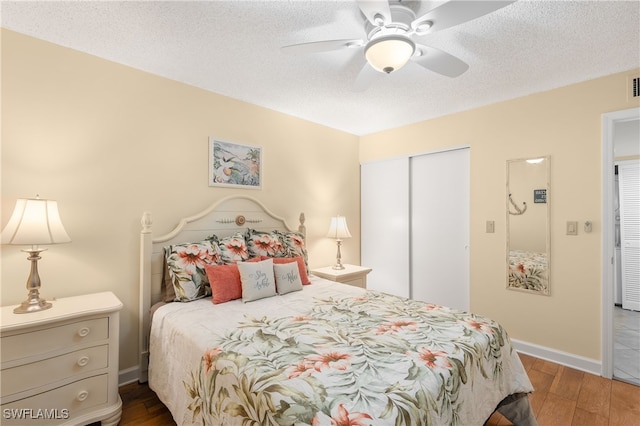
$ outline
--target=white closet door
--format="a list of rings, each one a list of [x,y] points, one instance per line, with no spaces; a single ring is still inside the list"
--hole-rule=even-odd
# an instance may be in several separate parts
[[[469,204],[470,200],[469,179],[469,148],[411,157],[411,298],[463,310],[470,310],[469,260]]]
[[[620,199],[620,225],[621,247],[622,293],[622,308],[640,311],[640,162],[636,160],[619,161],[618,168]]]
[[[367,277],[367,288],[409,298],[409,158],[401,158],[361,164],[361,257],[362,265],[373,269]]]

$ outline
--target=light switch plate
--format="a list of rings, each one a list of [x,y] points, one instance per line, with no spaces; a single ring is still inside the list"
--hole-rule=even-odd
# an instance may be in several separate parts
[[[566,232],[567,235],[578,235],[578,222],[576,221],[567,221],[567,225]]]
[[[486,221],[486,233],[494,233],[495,231],[495,222],[493,221]]]

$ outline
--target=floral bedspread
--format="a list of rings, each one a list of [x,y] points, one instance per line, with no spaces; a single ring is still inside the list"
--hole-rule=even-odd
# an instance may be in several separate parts
[[[202,300],[183,305],[199,304],[197,310],[173,306],[170,313],[154,319],[151,344],[150,385],[171,410],[178,424],[232,425],[343,425],[482,425],[502,399],[511,394],[534,390],[503,328],[494,321],[475,315],[425,303],[329,282],[322,280],[298,292],[244,304],[235,304],[235,311],[244,307],[244,314],[216,312],[226,319],[224,330],[202,339],[199,329],[211,327],[198,312],[216,311],[221,305],[201,307]],[[195,333],[195,343],[190,343],[171,327],[165,325],[167,319],[176,315],[177,310],[187,311],[187,324]],[[170,352],[175,352],[172,365],[163,365]],[[228,326],[233,318],[238,319],[237,325]],[[162,336],[163,327],[170,334]]]
[[[509,251],[509,287],[536,291],[547,295],[549,291],[548,278],[548,265],[547,256],[543,253],[539,253],[516,250]]]

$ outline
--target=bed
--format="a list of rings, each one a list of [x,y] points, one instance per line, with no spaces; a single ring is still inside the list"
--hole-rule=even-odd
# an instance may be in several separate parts
[[[495,321],[470,313],[341,284],[307,274],[307,254],[304,245],[304,215],[300,215],[300,225],[295,231],[256,200],[249,197],[228,197],[196,215],[181,220],[173,232],[154,238],[150,214],[145,213],[142,218],[140,295],[142,319],[140,325],[140,376],[168,407],[178,425],[350,424],[355,425],[482,425],[496,409],[517,425],[537,425],[527,395],[534,390],[505,330]],[[193,259],[210,259],[214,264],[206,266],[210,286],[200,286],[171,270],[176,247],[182,247]],[[168,282],[179,282],[172,295],[167,295]],[[224,244],[234,249],[226,254],[214,245]],[[238,236],[243,235],[247,248],[238,248]],[[190,244],[204,242],[205,250],[195,250]],[[263,277],[273,271],[273,279]]]

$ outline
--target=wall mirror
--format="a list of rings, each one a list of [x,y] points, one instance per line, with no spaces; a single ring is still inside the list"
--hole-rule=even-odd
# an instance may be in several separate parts
[[[507,288],[543,295],[550,295],[550,230],[549,226],[550,164],[550,158],[546,156],[526,159],[507,160],[507,198],[506,202],[507,210],[507,267],[508,273]]]

